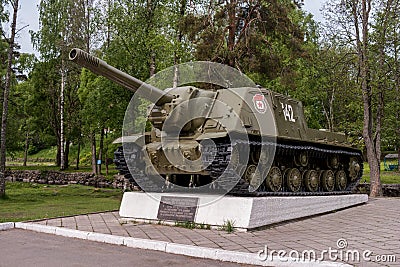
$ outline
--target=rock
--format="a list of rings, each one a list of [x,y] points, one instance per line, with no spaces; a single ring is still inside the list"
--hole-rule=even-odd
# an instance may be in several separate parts
[[[17,170],[10,170],[6,171],[7,181],[20,181],[34,183],[55,185],[72,184],[76,184],[87,185],[105,188],[115,188],[124,189],[124,187],[130,187],[130,183],[121,175],[115,175],[112,181],[106,179],[104,176],[100,175],[96,176],[91,173],[79,172],[71,173],[67,173],[56,171]]]
[[[382,190],[383,196],[388,197],[400,197],[400,184],[383,184],[382,186]],[[361,183],[363,184],[359,184],[355,190],[355,193],[369,194],[370,192],[370,184],[368,183]]]

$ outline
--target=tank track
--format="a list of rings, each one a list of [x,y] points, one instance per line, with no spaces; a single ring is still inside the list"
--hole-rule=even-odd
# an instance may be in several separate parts
[[[141,148],[133,143],[132,144],[126,145],[127,151],[124,152],[123,146],[118,147],[114,154],[114,162],[118,171],[120,175],[124,175],[125,178],[128,179],[133,186],[141,189],[141,186],[152,192],[159,192],[164,191],[163,184],[157,183],[157,179],[156,179],[150,175],[145,175],[145,164],[143,160]],[[127,158],[124,156],[128,156]]]
[[[297,192],[289,192],[285,185],[279,192],[268,192],[263,184],[255,192],[249,192],[250,183],[238,175],[236,171],[229,164],[232,154],[232,148],[236,146],[241,150],[250,147],[251,150],[262,145],[268,148],[276,147],[273,165],[284,169],[284,164],[288,168],[292,167],[293,163],[292,159],[301,152],[306,151],[310,159],[319,160],[323,164],[328,155],[335,155],[346,158],[355,157],[362,163],[362,156],[361,152],[340,148],[336,149],[320,147],[313,144],[295,144],[267,142],[262,143],[256,140],[235,140],[234,143],[230,143],[224,138],[219,139],[214,139],[215,146],[211,145],[206,142],[202,144],[202,158],[204,163],[208,165],[206,169],[214,182],[209,186],[215,189],[216,193],[229,191],[229,195],[258,197],[269,196],[304,196],[327,195],[340,195],[352,193],[361,179],[362,175],[362,164],[360,165],[361,169],[356,179],[347,185],[345,189],[341,191],[322,191],[320,184],[317,192],[307,192],[302,184],[301,190]],[[137,181],[148,191],[156,192],[177,191],[180,190],[168,188],[163,184],[158,183],[156,179],[144,173],[144,162],[141,155],[141,149],[134,145],[129,147],[129,151],[124,154],[129,156],[128,161],[131,171],[129,171],[128,165],[125,159],[122,146],[117,149],[114,153],[114,162],[118,171],[134,185],[139,187]],[[284,158],[288,159],[288,163],[278,161]],[[232,179],[234,179],[238,182],[232,187]],[[300,168],[302,173],[310,168]],[[317,171],[320,176],[320,171],[328,169],[328,167]],[[194,191],[202,192],[194,187]],[[249,151],[240,151],[244,153],[249,153]],[[246,145],[250,142],[250,146]]]
[[[203,148],[203,154],[207,163],[207,158],[211,158],[215,155],[214,159],[207,168],[213,178],[216,179],[219,177],[218,182],[219,186],[226,188],[228,187],[229,179],[232,179],[232,176],[238,176],[235,170],[229,170],[230,152],[232,146],[250,143],[250,148],[265,145],[267,148],[274,145],[276,146],[275,158],[280,158],[285,157],[291,160],[298,152],[307,151],[310,158],[318,158],[324,160],[327,155],[338,155],[348,157],[356,157],[362,163],[362,153],[343,149],[331,149],[319,147],[312,144],[302,145],[275,143],[272,142],[262,143],[258,141],[243,141],[239,140],[232,144],[227,143],[226,140],[214,140],[218,151],[212,148]],[[249,183],[243,178],[236,177],[238,182],[229,192],[230,195],[245,196],[255,196],[259,197],[266,196],[303,196],[326,195],[337,195],[350,194],[357,186],[362,176],[362,169],[363,165],[361,164],[361,169],[357,178],[347,185],[346,189],[341,191],[322,191],[320,187],[317,192],[309,192],[305,191],[303,185],[300,192],[293,192],[285,191],[286,187],[283,187],[283,191],[275,192],[269,192],[262,186],[257,190],[253,192],[249,192]],[[273,165],[277,165],[275,161]],[[244,153],[248,153],[246,150]]]

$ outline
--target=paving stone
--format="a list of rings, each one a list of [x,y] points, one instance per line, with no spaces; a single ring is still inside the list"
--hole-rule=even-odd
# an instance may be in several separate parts
[[[93,230],[94,232],[106,234],[111,234],[110,230],[107,228],[95,228],[94,226]]]
[[[50,226],[61,227],[62,223],[60,218],[55,219],[47,220],[47,221],[46,225]]]
[[[203,242],[194,242],[197,246],[208,247],[213,246],[211,245],[215,245],[216,244],[211,241],[205,241]]]
[[[130,235],[125,231],[120,229],[116,230],[110,229],[112,235],[116,235],[120,236],[129,237]]]
[[[77,225],[74,217],[68,217],[64,218],[61,218],[61,224],[62,224],[61,226],[66,228],[73,229],[77,229]]]

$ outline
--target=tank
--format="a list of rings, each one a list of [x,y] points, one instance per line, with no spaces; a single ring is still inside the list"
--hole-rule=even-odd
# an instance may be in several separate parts
[[[350,144],[344,134],[308,128],[300,101],[264,88],[247,86],[234,88],[210,89],[201,89],[194,86],[183,86],[162,90],[139,80],[117,69],[79,49],[75,48],[70,51],[70,60],[127,88],[152,102],[148,109],[147,121],[151,124],[151,129],[142,134],[122,137],[115,141],[125,144],[116,150],[114,161],[119,172],[146,191],[177,191],[185,189],[202,191],[206,187],[208,192],[221,190],[233,195],[250,196],[283,195],[326,195],[351,193],[362,177],[363,160],[361,151]]]

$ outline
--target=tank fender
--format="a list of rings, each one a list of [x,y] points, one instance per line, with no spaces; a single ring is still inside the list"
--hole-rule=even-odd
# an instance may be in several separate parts
[[[144,137],[146,137],[142,134],[137,134],[139,135],[126,136],[120,137],[113,141],[113,144],[132,143],[136,143],[139,144],[144,143]]]

